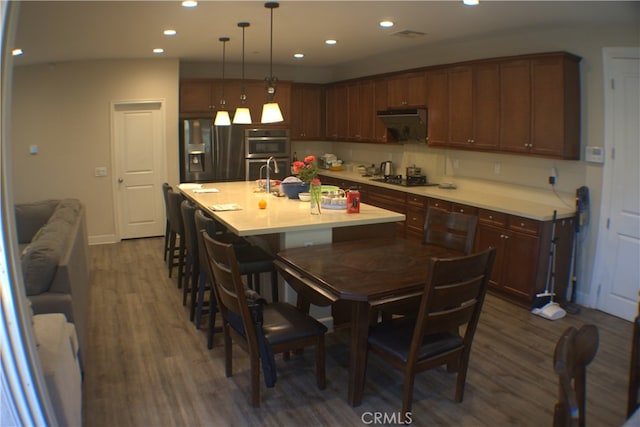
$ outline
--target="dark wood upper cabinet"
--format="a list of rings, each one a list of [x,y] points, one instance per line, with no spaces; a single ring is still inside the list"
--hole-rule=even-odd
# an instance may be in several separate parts
[[[482,151],[493,151],[573,160],[580,159],[580,100],[579,57],[565,52],[555,52],[471,61],[451,65],[426,67],[422,70],[368,77],[324,85],[297,84],[293,90],[290,82],[279,82],[275,97],[283,113],[285,125],[290,125],[293,138],[387,143],[387,130],[375,113],[380,110],[428,107],[428,131],[427,142],[429,146]],[[191,79],[180,82],[180,115],[184,117],[211,114],[220,106],[220,80]],[[266,99],[266,90],[262,81],[250,80],[246,82],[247,100],[254,123],[260,123],[262,106]],[[225,105],[231,112],[239,103],[239,81],[225,81]]]
[[[348,101],[348,92],[346,84],[335,84],[326,88],[326,128],[325,135],[330,139],[342,139],[346,140],[348,137],[348,111],[347,107]]]
[[[498,146],[499,134],[499,66],[493,63],[454,67],[449,70],[449,146],[455,147],[477,149],[494,149]]]
[[[531,109],[530,78],[530,61],[525,59],[504,62],[500,66],[500,124],[500,150],[520,153],[527,153],[531,144],[530,137]]]
[[[580,117],[579,57],[564,53],[535,55],[529,59],[509,61],[501,64],[501,77],[500,150],[573,160],[580,159]]]
[[[425,107],[426,101],[426,83],[425,74],[422,70],[418,72],[411,72],[399,74],[388,78],[387,83],[387,104],[389,108]]]
[[[324,90],[322,85],[304,84],[297,84],[293,83],[291,90],[291,137],[298,139],[318,139],[324,137],[322,122],[322,118],[324,97]]]
[[[363,80],[350,83],[347,87],[348,97],[348,139],[352,141],[368,141],[372,140],[373,134],[373,119],[375,118],[374,103],[374,88],[372,80]]]
[[[557,54],[535,58],[531,60],[531,108],[532,112],[531,135],[532,153],[546,156],[557,157],[570,160],[578,160],[580,156],[580,101],[579,58],[572,55],[562,54]]]
[[[449,74],[446,68],[428,71],[426,72],[428,123],[428,137],[427,141],[429,146],[447,146],[449,138]]]
[[[207,80],[195,80],[193,81],[182,81],[180,85],[180,97],[179,104],[181,113],[210,113],[215,110],[219,100],[216,100],[215,87],[213,81]]]

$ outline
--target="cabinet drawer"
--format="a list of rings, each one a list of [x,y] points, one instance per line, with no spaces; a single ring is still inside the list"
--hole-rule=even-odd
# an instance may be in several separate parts
[[[509,216],[509,227],[511,230],[523,232],[535,235],[539,234],[540,222],[538,221],[516,216]]]
[[[407,228],[422,234],[425,220],[425,213],[424,209],[418,208],[412,206],[408,206],[406,216],[406,224]]]
[[[411,194],[407,194],[407,204],[411,206],[415,206],[421,208],[425,208],[427,205],[427,198],[423,196],[415,195]]]
[[[462,204],[454,203],[452,205],[451,211],[454,212],[462,213],[468,215],[476,216],[478,212],[478,208],[471,206]]]
[[[499,212],[488,210],[483,209],[479,209],[478,215],[480,224],[481,223],[498,226],[501,227],[505,227],[507,223],[507,214]]]
[[[452,203],[450,202],[437,199],[429,199],[428,202],[428,207],[433,208],[441,209],[447,211],[451,211],[452,207]]]

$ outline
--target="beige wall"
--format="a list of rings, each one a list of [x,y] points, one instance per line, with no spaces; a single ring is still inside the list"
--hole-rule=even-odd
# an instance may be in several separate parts
[[[113,166],[111,157],[110,104],[114,101],[157,99],[165,100],[167,161],[166,180],[172,183],[178,183],[178,60],[120,60],[116,61],[91,61],[17,67],[14,72],[11,150],[14,201],[25,202],[48,198],[76,197],[87,207],[87,225],[90,242],[114,241],[115,236],[115,220],[113,196]],[[108,177],[94,177],[95,167],[107,166]],[[38,146],[38,154],[30,155],[29,148],[34,144]]]

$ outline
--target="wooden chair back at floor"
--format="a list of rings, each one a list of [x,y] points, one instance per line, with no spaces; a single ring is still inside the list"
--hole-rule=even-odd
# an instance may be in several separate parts
[[[559,398],[554,409],[554,427],[577,426],[584,427],[586,422],[585,412],[586,408],[586,367],[595,357],[599,343],[598,329],[593,325],[584,325],[578,330],[574,327],[567,328],[557,342],[554,353],[554,370],[559,378]]]
[[[203,229],[202,236],[211,276],[214,277],[214,288],[220,311],[222,315],[225,351],[225,370],[227,377],[232,375],[232,339],[249,354],[251,370],[251,400],[254,407],[260,407],[259,363],[262,361],[263,374],[268,387],[275,385],[276,371],[273,354],[284,353],[314,345],[316,351],[316,378],[319,389],[324,389],[326,384],[324,336],[328,328],[290,304],[278,302],[270,304],[251,291],[245,290],[245,286],[241,279],[240,271],[233,245],[213,240]],[[247,297],[247,292],[252,292],[251,299]],[[250,310],[248,303],[254,305]]]
[[[640,301],[639,303],[638,311],[639,315],[634,320],[632,330],[632,338],[629,377],[627,408],[627,417],[631,417],[636,410],[640,407],[640,403],[639,399],[640,395]]]
[[[466,255],[470,254],[473,249],[477,224],[478,220],[477,216],[464,214],[456,212],[450,212],[435,208],[430,207],[427,211],[425,221],[422,243],[444,247]]]
[[[251,354],[257,354],[257,336],[248,306],[244,284],[242,281],[233,245],[220,242],[211,238],[205,229],[201,233],[210,276],[213,280],[213,288],[217,303],[223,319],[223,328],[227,333],[229,317],[234,315],[239,316],[242,320],[245,331],[245,336],[235,335],[238,342]],[[233,329],[228,332],[234,333]]]
[[[462,401],[470,352],[487,289],[495,254],[495,248],[490,248],[472,255],[444,259],[432,258],[428,264],[424,291],[416,319],[406,317],[385,322],[372,328],[369,338],[369,348],[397,367],[403,370],[405,374],[404,383],[403,414],[411,410],[414,377],[416,373],[442,365],[447,363],[449,370],[457,372],[455,400]]]

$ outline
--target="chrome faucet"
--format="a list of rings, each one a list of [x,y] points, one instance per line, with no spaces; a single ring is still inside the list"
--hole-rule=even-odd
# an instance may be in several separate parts
[[[270,156],[266,161],[266,193],[269,194],[271,193],[270,172],[270,161],[272,161],[273,159],[274,167],[274,173],[279,173],[279,169],[276,161],[273,156]]]

